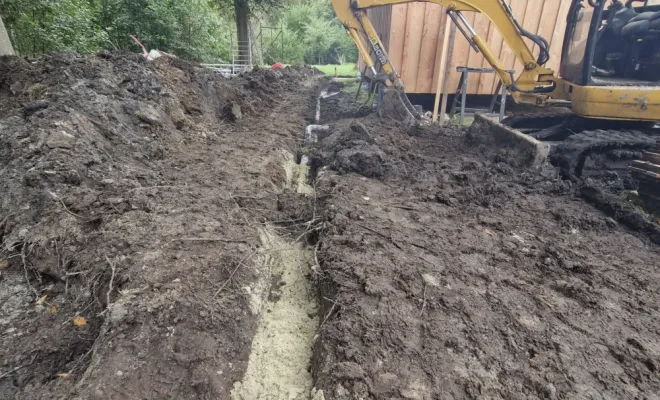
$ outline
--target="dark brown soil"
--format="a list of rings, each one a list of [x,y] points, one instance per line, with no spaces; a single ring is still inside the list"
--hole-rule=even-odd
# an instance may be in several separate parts
[[[30,64],[17,58],[0,58],[0,351],[0,399],[164,399],[228,399],[231,386],[243,376],[256,324],[245,289],[255,278],[250,259],[259,243],[257,229],[264,220],[287,220],[291,217],[277,208],[283,180],[279,156],[280,148],[295,151],[320,80],[311,70],[290,68],[276,73],[261,70],[229,80],[177,59],[160,59],[152,63],[130,54],[109,58],[56,55]]]
[[[313,120],[316,96],[327,82],[307,69],[259,70],[229,80],[178,59],[160,59],[150,63],[135,55],[91,57],[58,54],[29,64],[16,58],[0,58],[0,399],[229,399],[232,386],[243,378],[258,319],[250,310],[250,290],[258,275],[252,259],[260,244],[258,229],[266,222],[309,231],[293,236],[316,244],[312,274],[317,279],[323,310],[312,370],[325,399],[577,398],[656,398],[660,390],[659,246],[652,242],[655,226],[607,193],[568,182],[550,165],[530,167],[531,155],[497,145],[480,129],[408,127],[360,108],[345,94],[322,101],[321,122],[332,124],[310,155],[317,193],[306,197],[285,191],[281,149],[297,154],[305,125]],[[270,302],[279,300],[284,279],[268,276]],[[583,201],[586,197],[608,214]]]
[[[320,123],[324,124],[346,118],[359,118],[364,117],[372,113],[372,109],[362,102],[357,104],[353,101],[345,101],[349,98],[354,99],[357,93],[357,89],[351,96],[347,93],[342,93],[341,96],[334,96],[323,100],[321,104]],[[338,82],[333,82],[325,88],[328,94],[336,93],[343,89],[344,85]]]
[[[576,185],[562,179],[552,166],[529,167],[530,156],[511,148],[501,148],[482,130],[409,128],[371,116],[358,120],[368,131],[357,136],[353,120],[332,120],[332,129],[319,143],[316,163],[332,167],[317,177],[320,205],[329,223],[318,248],[323,275],[320,286],[325,321],[319,333],[314,364],[317,388],[324,389],[327,399],[456,399],[461,398],[552,399],[656,398],[660,392],[660,275],[660,247],[652,242],[642,225],[635,231],[616,221],[628,212],[626,207],[611,209],[614,200],[597,196],[614,218],[584,201]]]

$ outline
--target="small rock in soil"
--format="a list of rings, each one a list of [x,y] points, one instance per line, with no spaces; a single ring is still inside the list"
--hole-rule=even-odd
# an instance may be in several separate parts
[[[182,109],[180,108],[175,108],[170,111],[170,117],[173,123],[177,129],[181,129],[184,127],[186,119],[185,115]]]
[[[40,110],[42,110],[48,108],[50,104],[47,101],[43,100],[36,100],[38,101],[33,101],[29,103],[25,106],[23,111],[24,117],[27,117],[35,113]]]
[[[140,120],[149,124],[155,125],[160,123],[162,118],[159,112],[152,107],[148,105],[143,105],[135,114]]]
[[[223,113],[224,117],[228,119],[233,122],[239,121],[243,118],[243,114],[240,105],[239,105],[235,103],[231,103],[224,106]]]
[[[450,206],[451,205],[455,204],[457,201],[455,198],[451,197],[447,194],[446,193],[438,192],[435,196],[435,200],[439,203]]]
[[[54,132],[50,134],[46,140],[46,144],[49,148],[53,149],[57,148],[70,149],[74,147],[75,142],[75,138],[74,136],[63,131],[59,132]]]

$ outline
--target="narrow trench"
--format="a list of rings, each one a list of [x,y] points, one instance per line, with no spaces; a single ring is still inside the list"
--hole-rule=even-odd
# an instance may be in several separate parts
[[[304,400],[324,400],[323,391],[315,389],[310,369],[314,343],[320,323],[320,305],[315,286],[309,278],[314,258],[313,248],[292,238],[279,234],[275,226],[267,224],[260,229],[261,247],[258,254],[256,266],[260,279],[250,290],[252,312],[259,315],[259,324],[253,341],[247,369],[242,381],[235,383],[230,397],[234,400],[279,399]],[[282,151],[281,159],[286,178],[284,188],[306,196],[313,195],[314,188],[309,183],[309,161],[306,155],[297,157],[287,151]],[[328,130],[327,126],[309,125],[304,132],[306,142],[315,142],[315,129]],[[320,116],[318,111],[321,97],[327,94],[323,91],[317,100],[317,121]]]

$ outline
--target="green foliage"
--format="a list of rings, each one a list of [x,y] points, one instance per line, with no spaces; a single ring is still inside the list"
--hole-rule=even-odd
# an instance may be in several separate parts
[[[180,57],[197,61],[218,61],[230,57],[229,36],[233,30],[233,23],[228,19],[222,18],[215,2],[207,0],[99,0],[99,23],[108,32],[113,47],[123,49],[133,46],[128,37],[132,33],[149,49],[153,48],[173,53]]]
[[[274,23],[284,29],[284,42],[285,53],[283,58],[285,62],[294,63],[304,62],[310,64],[338,63],[355,62],[357,58],[357,50],[341,24],[336,18],[327,0],[292,0],[273,17]]]
[[[231,57],[230,38],[236,31],[233,9],[234,0],[0,0],[0,12],[17,52],[24,55],[66,51],[90,53],[103,49],[140,51],[128,36],[133,34],[149,49],[159,49],[189,60],[208,62],[230,61]],[[357,60],[356,48],[333,13],[328,0],[249,0],[251,9],[258,14],[267,16],[260,18],[265,25],[278,27],[279,37],[265,49],[265,62],[279,61],[291,64],[342,64]]]
[[[148,49],[157,49],[173,53],[180,57],[192,60],[215,62],[230,58],[229,37],[234,28],[231,16],[221,17],[217,2],[210,0],[0,0],[0,13],[5,21],[17,51],[21,54],[28,54],[59,51],[71,51],[83,53],[93,52],[102,48],[137,50],[135,45],[128,36],[133,33]]]
[[[275,56],[280,56],[275,58],[267,60],[266,61],[270,63],[278,61],[288,64],[300,65],[305,63],[304,52],[305,47],[303,42],[298,39],[297,32],[291,29],[287,25],[282,25],[282,42],[281,46],[282,50],[279,55],[277,51],[274,52]]]
[[[325,74],[330,76],[334,76],[336,72],[339,77],[350,77],[355,78],[358,72],[356,64],[352,63],[353,64],[345,64],[341,65],[337,64],[319,65],[312,65],[318,69]]]
[[[1,0],[0,5],[0,13],[5,21],[15,46],[18,51],[26,54],[51,51],[64,51],[87,52],[93,51],[98,48],[98,44],[103,42],[106,37],[105,33],[93,22],[94,12],[92,5],[86,0]]]

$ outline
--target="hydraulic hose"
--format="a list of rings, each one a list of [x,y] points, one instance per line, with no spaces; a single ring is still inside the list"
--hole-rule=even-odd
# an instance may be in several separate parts
[[[517,20],[510,7],[504,0],[499,0],[504,8],[521,35],[532,40],[535,44],[539,46],[539,55],[537,59],[537,64],[541,66],[547,63],[550,59],[549,48],[550,46],[546,39],[538,35],[533,34],[523,28]]]
[[[530,32],[523,29],[522,28],[521,32],[524,36],[530,39],[539,46],[540,51],[537,60],[537,64],[541,66],[546,64],[550,60],[549,48],[549,44],[546,39],[538,35],[533,34]]]

